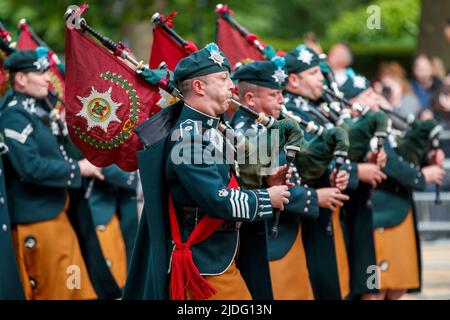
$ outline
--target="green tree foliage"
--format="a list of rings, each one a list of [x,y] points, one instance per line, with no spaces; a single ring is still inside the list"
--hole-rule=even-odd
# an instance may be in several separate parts
[[[54,50],[58,52],[62,52],[64,47],[65,26],[64,15],[67,7],[73,4],[80,5],[84,2],[71,0],[46,1],[38,0],[2,0],[0,3],[0,14],[5,20],[10,32],[15,36],[18,22],[22,18],[26,18],[28,22],[35,32]],[[112,37],[117,35],[118,26],[120,25],[126,10],[123,6],[124,1],[116,0],[96,0],[91,2],[88,12],[88,22],[102,32]]]
[[[367,27],[367,20],[369,15],[367,11],[367,6],[359,6],[354,10],[342,12],[334,22],[328,25],[327,36],[327,40],[331,42],[344,41],[352,43],[376,46],[385,44],[399,46],[399,45],[410,46],[415,46],[418,32],[418,26],[420,14],[420,0],[381,0],[371,3],[379,6],[381,15],[381,28],[372,30]]]
[[[285,50],[290,50],[302,41],[303,35],[308,31],[314,31],[325,48],[335,42],[345,40],[355,45],[378,44],[396,45],[403,44],[410,46],[414,43],[418,30],[418,21],[420,10],[420,0],[380,0],[375,2],[368,0],[341,0],[337,1],[323,0],[254,0],[250,1],[236,0],[223,1],[235,12],[234,18],[246,28],[277,48]],[[214,11],[216,4],[222,1],[195,0],[89,0],[90,6],[85,16],[90,25],[116,41],[130,23],[140,21],[149,21],[155,10],[167,15],[175,10],[180,14],[174,19],[175,27],[179,34],[201,46],[215,39],[216,15]],[[84,1],[76,0],[0,0],[0,14],[5,20],[11,32],[15,34],[17,23],[24,16],[33,28],[56,52],[64,51],[64,24],[63,15],[68,5],[75,4],[79,5]],[[366,9],[369,4],[378,4],[381,9],[381,30],[369,30],[366,25],[368,15]]]

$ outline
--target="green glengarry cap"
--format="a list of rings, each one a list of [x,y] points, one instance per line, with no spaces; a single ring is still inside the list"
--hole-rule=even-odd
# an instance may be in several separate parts
[[[231,72],[231,66],[228,60],[215,43],[210,43],[200,50],[195,52],[179,61],[174,72],[174,81],[177,83],[181,81],[186,80],[205,75],[226,71]]]
[[[370,87],[370,83],[368,79],[361,75],[357,74],[353,71],[354,70],[350,68],[348,69],[347,70],[347,80],[341,85],[340,89],[343,93],[345,98],[348,99],[355,97]]]
[[[16,50],[5,59],[3,64],[4,68],[11,72],[44,72],[48,70],[50,66],[50,63],[48,57],[48,49],[44,47],[39,47],[35,50]]]
[[[295,50],[287,53],[286,56],[286,68],[289,73],[299,73],[319,65],[320,63],[320,59],[316,52],[309,48],[304,45],[299,45]]]
[[[233,80],[241,81],[251,83],[259,86],[276,89],[282,89],[285,83],[288,76],[286,72],[285,65],[285,60],[283,57],[275,56],[269,61],[256,61],[238,68],[232,76]]]

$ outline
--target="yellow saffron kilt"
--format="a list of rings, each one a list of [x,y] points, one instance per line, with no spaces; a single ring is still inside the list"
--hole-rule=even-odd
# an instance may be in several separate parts
[[[116,214],[114,214],[110,221],[105,225],[97,226],[97,230],[96,232],[99,240],[103,255],[117,284],[121,288],[123,288],[125,284],[127,274],[127,270],[126,249],[125,244],[120,226],[119,220]]]
[[[217,293],[207,300],[252,300],[252,297],[242,276],[239,270],[236,266],[234,259],[232,263],[229,267],[223,274],[212,276],[204,276],[208,283],[210,283],[217,291]],[[188,292],[186,292],[186,300],[193,300]]]
[[[396,226],[391,228],[379,228],[374,231],[374,235],[377,263],[380,269],[380,286],[382,290],[410,289],[419,287],[419,280],[418,257],[413,216],[412,210],[410,210],[403,222]]]
[[[336,257],[336,261],[338,269],[339,280],[341,295],[342,299],[346,298],[350,293],[350,275],[348,258],[346,246],[341,224],[340,219],[341,211],[341,207],[338,207],[332,214],[332,219],[335,249]]]
[[[34,223],[16,225],[12,231],[17,260],[21,279],[27,299],[69,300],[76,299],[93,299],[98,298],[92,286],[81,252],[76,234],[71,225],[66,213],[69,203],[67,199],[65,209],[51,220]]]
[[[301,232],[301,228],[299,225],[297,236],[295,242],[285,256],[278,260],[270,261],[270,269],[274,299],[277,300],[314,300],[314,295],[310,281],[305,252]]]

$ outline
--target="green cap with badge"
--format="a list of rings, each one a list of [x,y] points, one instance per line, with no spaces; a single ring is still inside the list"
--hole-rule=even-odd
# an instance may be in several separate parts
[[[269,61],[256,61],[242,66],[238,68],[232,76],[233,80],[241,81],[251,83],[259,86],[276,89],[282,89],[285,83],[288,76],[286,72],[285,66],[286,62],[284,57],[276,56]]]
[[[231,67],[230,63],[224,54],[219,49],[215,43],[210,43],[200,50],[195,52],[179,61],[174,72],[174,80],[176,83],[197,77],[220,72],[231,71]]]
[[[316,52],[309,48],[304,45],[299,45],[295,50],[287,53],[286,56],[286,68],[289,73],[299,73],[319,65],[320,63],[320,59]]]
[[[370,87],[370,81],[362,75],[356,74],[352,68],[347,68],[347,80],[341,85],[340,89],[346,99],[350,99],[358,95]]]
[[[35,50],[17,50],[11,54],[5,59],[3,64],[4,68],[11,72],[44,72],[48,70],[50,66],[50,62],[48,58],[48,49],[44,47],[39,47]]]

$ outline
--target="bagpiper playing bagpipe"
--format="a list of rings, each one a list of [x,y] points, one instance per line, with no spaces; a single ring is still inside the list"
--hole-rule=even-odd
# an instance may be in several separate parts
[[[47,48],[39,47],[35,50],[13,50],[4,63],[4,67],[8,70],[11,84],[11,94],[2,100],[0,126],[9,150],[5,163],[6,181],[11,212],[11,219],[20,274],[26,298],[31,299],[87,299],[110,296],[102,291],[94,292],[92,285],[96,280],[94,271],[82,279],[83,290],[72,291],[66,284],[66,271],[75,262],[82,272],[97,270],[97,266],[91,267],[95,259],[106,266],[99,247],[89,241],[96,238],[91,218],[87,210],[80,214],[69,209],[69,201],[77,201],[73,195],[81,185],[81,176],[94,176],[99,170],[86,162],[78,162],[68,154],[58,137],[54,133],[49,109],[44,100],[48,95],[48,87],[49,79],[46,73],[50,65]],[[33,263],[28,262],[31,254]],[[25,259],[28,263],[25,269]]]
[[[291,84],[285,86],[288,109],[299,116],[303,115],[306,120],[313,119],[323,125],[330,127],[337,125],[341,126],[348,131],[350,143],[349,156],[351,170],[348,191],[351,200],[345,204],[344,211],[345,221],[348,225],[349,239],[349,250],[351,289],[352,293],[358,292],[357,284],[365,278],[367,266],[375,261],[373,250],[371,254],[370,236],[371,224],[370,209],[367,205],[371,193],[370,188],[386,177],[380,170],[384,164],[386,157],[382,147],[386,134],[387,118],[383,113],[371,111],[358,105],[350,109],[339,100],[340,95],[332,77],[331,69],[311,50],[304,46],[299,46],[292,54],[292,61],[301,61],[311,70],[302,74],[295,73],[295,68],[290,75]],[[370,149],[370,141],[375,137],[377,138],[373,150]],[[365,214],[356,214],[357,208]],[[334,88],[329,89],[323,82]],[[311,65],[319,66],[312,70]],[[326,77],[321,76],[320,71],[324,73]],[[370,163],[362,163],[367,159]]]
[[[135,194],[137,182],[136,173],[126,173],[113,165],[102,169],[102,173],[105,178],[104,182],[94,178],[86,180],[79,195],[83,194],[82,202],[88,202],[105,259],[120,286],[124,284],[126,276],[126,256],[130,257],[137,226],[137,211],[132,209],[136,205]],[[69,157],[77,161],[84,159],[83,155],[71,141],[65,120],[65,66],[57,55],[34,31],[25,19],[21,19],[19,23],[19,31],[17,46],[19,50],[33,50],[40,46],[48,49],[47,56],[51,64],[46,72],[50,79],[48,96],[43,99],[43,105],[50,115],[48,121],[53,133],[64,148],[65,157]],[[71,201],[71,206],[78,206],[80,201]]]
[[[363,298],[388,299],[399,299],[407,290],[420,291],[421,277],[420,250],[416,219],[412,194],[413,190],[424,190],[425,183],[440,182],[444,174],[439,161],[443,160],[442,151],[438,150],[437,140],[440,129],[435,120],[413,120],[408,121],[394,114],[384,100],[370,89],[368,81],[363,76],[350,73],[349,79],[341,88],[350,103],[358,103],[376,110],[382,110],[390,116],[400,120],[406,130],[397,138],[390,133],[384,144],[387,156],[386,165],[383,169],[388,178],[379,185],[372,194],[373,212],[373,234],[379,278],[379,293],[364,295]],[[357,82],[364,83],[359,89],[353,84]]]
[[[272,288],[274,299],[313,299],[313,294],[309,279],[302,239],[299,230],[299,218],[314,218],[318,215],[317,194],[314,189],[301,186],[300,179],[293,163],[302,149],[303,145],[297,150],[288,145],[284,146],[280,150],[269,150],[271,162],[266,164],[266,169],[276,170],[274,163],[286,164],[294,172],[293,186],[289,181],[291,197],[278,221],[269,223],[270,233],[268,248]],[[257,61],[239,67],[232,77],[236,82],[240,102],[248,106],[256,116],[264,115],[270,117],[275,121],[278,121],[281,106],[283,102],[281,91],[285,79],[284,58],[276,57],[269,61]],[[264,140],[266,135],[270,135],[271,131],[266,129],[263,125],[255,123],[252,116],[247,110],[239,109],[230,121],[230,125],[247,136],[255,137],[255,139]],[[273,180],[269,173],[262,170],[262,165],[248,163],[240,166],[240,170],[244,188],[260,187],[270,184]],[[282,185],[287,182],[281,180]]]
[[[349,295],[349,271],[347,253],[342,226],[342,216],[340,208],[349,197],[341,193],[347,185],[342,190],[335,189],[334,193],[343,196],[337,201],[323,204],[317,221],[303,223],[302,228],[311,276],[317,299],[343,299]],[[322,96],[323,86],[323,77],[320,70],[320,60],[317,54],[302,44],[294,50],[286,54],[288,81],[284,88],[285,105],[287,110],[285,114],[291,117],[298,117],[307,122],[313,121],[332,133],[332,139],[321,140],[311,135],[306,134],[306,145],[310,144],[313,156],[319,149],[321,153],[330,152],[333,148],[326,148],[327,144],[347,147],[343,151],[349,151],[349,142],[347,133],[342,128],[334,127],[333,121],[326,112],[318,107],[314,102]],[[320,167],[327,169],[331,165],[330,170],[319,170],[315,173],[323,175],[317,177],[311,176],[316,188],[327,190],[334,185],[333,166],[343,172],[348,171],[347,179],[350,187],[355,184],[356,169],[355,165],[346,161],[347,153],[340,153],[338,148],[336,160],[330,163],[331,155],[330,153]],[[308,169],[298,170],[308,174]]]

